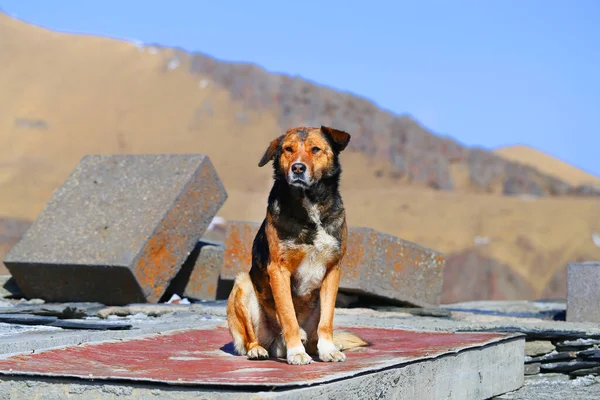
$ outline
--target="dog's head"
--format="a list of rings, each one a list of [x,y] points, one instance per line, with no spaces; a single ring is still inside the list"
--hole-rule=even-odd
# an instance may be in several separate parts
[[[276,178],[283,178],[292,186],[307,188],[323,179],[338,176],[340,169],[338,158],[339,153],[345,149],[350,140],[350,134],[343,131],[322,126],[320,128],[314,127],[301,127],[289,129],[281,136],[272,141],[257,166],[262,167],[272,160]]]

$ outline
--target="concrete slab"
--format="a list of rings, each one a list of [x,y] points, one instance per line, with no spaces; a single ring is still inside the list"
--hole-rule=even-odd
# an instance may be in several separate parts
[[[600,262],[587,262],[585,263],[570,263],[567,267],[567,313],[566,320],[572,322],[585,322],[600,323]]]
[[[157,302],[227,197],[226,193],[208,157],[202,154],[168,155],[90,155],[83,158],[62,186],[58,189],[21,240],[11,250],[4,261],[20,288],[27,297],[37,297],[49,301],[95,301],[110,305],[120,305],[137,302]]]
[[[440,303],[443,280],[444,258],[440,253],[411,242],[364,227],[349,227],[347,250],[341,264],[342,274],[339,288],[344,291],[379,297],[395,303],[412,305],[422,307],[435,307]],[[252,243],[261,223],[242,221],[228,221],[223,266],[220,278],[232,280],[240,272],[249,271],[251,266]]]
[[[524,338],[520,336],[493,334],[422,332],[365,328],[346,328],[371,342],[371,346],[347,351],[347,361],[343,363],[327,363],[317,362],[301,367],[288,365],[284,360],[249,361],[244,357],[231,354],[231,339],[226,328],[207,330],[196,329],[118,342],[109,342],[70,347],[8,357],[0,360],[0,374],[14,378],[27,376],[37,380],[42,377],[75,378],[97,382],[108,380],[129,381],[133,384],[148,383],[194,386],[193,393],[202,394],[220,392],[236,398],[243,394],[256,393],[258,398],[271,398],[281,396],[288,398],[399,398],[436,398],[479,399],[488,398],[520,387],[523,381],[523,354]]]

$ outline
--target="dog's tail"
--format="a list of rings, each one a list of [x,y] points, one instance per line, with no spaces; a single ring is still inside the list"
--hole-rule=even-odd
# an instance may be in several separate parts
[[[370,344],[357,335],[346,331],[340,331],[338,330],[333,332],[333,341],[335,345],[340,351],[358,347],[364,347]]]

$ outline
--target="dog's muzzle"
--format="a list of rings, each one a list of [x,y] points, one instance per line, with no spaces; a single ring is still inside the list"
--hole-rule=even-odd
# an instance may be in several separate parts
[[[290,185],[301,187],[307,187],[311,185],[311,180],[309,176],[307,176],[307,171],[308,169],[305,163],[297,162],[292,165],[288,174],[288,181]]]

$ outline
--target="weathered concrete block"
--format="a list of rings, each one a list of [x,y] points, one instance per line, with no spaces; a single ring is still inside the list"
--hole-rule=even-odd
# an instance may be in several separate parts
[[[585,262],[583,263],[570,263],[567,267],[567,302],[566,319],[570,322],[589,322],[600,323],[600,262]]]
[[[231,280],[235,279],[236,275],[241,272],[249,272],[252,264],[252,247],[254,238],[262,223],[247,221],[228,221],[226,225],[226,236],[224,246],[224,253],[223,264],[221,270],[221,278]]]
[[[342,271],[340,289],[347,291],[381,297],[392,302],[405,303],[422,307],[439,306],[441,296],[445,259],[440,253],[396,237],[363,227],[349,227],[347,251],[341,265]],[[240,221],[228,221],[223,267],[221,271],[221,279],[234,279],[238,272],[249,271],[251,264],[251,250],[254,237],[261,223]]]
[[[224,256],[223,246],[207,244],[204,244],[200,249],[198,256],[195,261],[183,293],[183,297],[188,297],[193,299],[206,300],[216,300],[220,272],[223,262],[223,254]]]
[[[226,192],[209,158],[201,154],[183,155],[90,155],[83,158],[62,186],[58,189],[21,240],[11,250],[4,261],[25,296],[42,298],[48,301],[95,301],[110,305],[158,301],[169,283],[178,271],[227,197]]]

